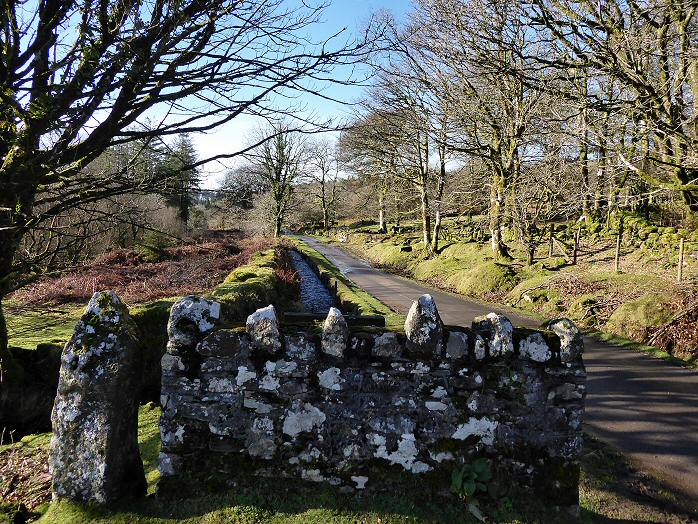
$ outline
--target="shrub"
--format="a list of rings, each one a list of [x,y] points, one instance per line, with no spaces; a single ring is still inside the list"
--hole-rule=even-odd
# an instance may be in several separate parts
[[[171,237],[160,232],[156,231],[148,231],[140,242],[137,243],[137,250],[140,254],[143,260],[147,262],[160,262],[168,259],[170,256],[166,249],[172,247],[175,243]]]

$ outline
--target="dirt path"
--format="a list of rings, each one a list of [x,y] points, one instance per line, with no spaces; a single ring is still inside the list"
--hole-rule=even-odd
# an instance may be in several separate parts
[[[615,447],[683,493],[698,500],[698,372],[678,367],[642,354],[600,342],[587,337],[585,359],[588,375],[587,389],[586,430]],[[539,324],[537,320],[433,288],[371,267],[369,263],[346,253],[337,247],[304,236],[303,240],[322,253],[355,283],[398,312],[406,313],[414,300],[423,293],[429,293],[434,297],[445,324],[469,326],[474,317],[493,311],[499,311],[507,315],[515,325],[535,327]]]

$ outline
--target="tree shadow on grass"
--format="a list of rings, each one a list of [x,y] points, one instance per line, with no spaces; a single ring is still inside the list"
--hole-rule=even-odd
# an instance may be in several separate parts
[[[201,494],[197,496],[163,498],[152,496],[135,501],[127,501],[109,509],[65,503],[54,504],[47,516],[47,522],[69,522],[151,523],[172,521],[205,522],[339,523],[378,522],[385,524],[408,522],[471,523],[479,522],[468,511],[464,502],[454,496],[436,495],[413,490],[376,494],[346,494],[333,487],[292,479],[269,479],[253,478],[224,492]],[[498,508],[484,504],[484,512],[491,517],[489,522],[521,522],[570,523],[570,516],[539,508],[528,511],[506,504]]]
[[[698,517],[698,503],[679,493],[663,481],[640,470],[621,454],[608,445],[585,433],[585,455],[582,461],[582,478],[580,489],[582,504],[582,520],[586,522],[611,523],[618,522],[644,522],[673,523],[694,522]]]

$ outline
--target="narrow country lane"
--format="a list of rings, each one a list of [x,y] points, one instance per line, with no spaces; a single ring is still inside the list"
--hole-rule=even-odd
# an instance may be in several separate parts
[[[587,431],[615,447],[665,480],[679,491],[698,500],[698,372],[682,368],[634,351],[626,350],[585,337],[585,362],[588,374],[585,424]],[[534,327],[540,324],[534,319],[433,288],[374,268],[368,263],[349,254],[337,247],[306,237],[301,238],[322,253],[355,283],[398,312],[406,313],[414,300],[421,294],[429,293],[434,297],[445,324],[469,326],[474,317],[498,310],[507,315],[515,325]]]

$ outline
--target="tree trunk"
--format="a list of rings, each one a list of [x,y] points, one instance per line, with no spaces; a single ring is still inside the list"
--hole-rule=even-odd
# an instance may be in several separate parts
[[[698,192],[690,190],[686,190],[681,192],[681,196],[684,202],[691,213],[698,216]],[[682,168],[676,168],[675,177],[683,184],[688,184],[697,179],[698,179],[698,170]]]
[[[428,250],[431,246],[431,222],[429,212],[429,204],[427,190],[424,185],[420,185],[419,189],[420,195],[420,206],[422,226],[424,248]]]
[[[395,198],[395,225],[398,230],[398,233],[401,223],[401,214],[400,197],[396,194],[394,198]]]
[[[329,228],[329,222],[328,211],[326,206],[323,206],[323,228],[326,232]]]
[[[277,213],[275,220],[275,225],[274,238],[279,238],[281,235],[283,221],[283,217],[281,213]]]
[[[387,231],[386,223],[385,218],[385,197],[383,192],[379,191],[378,199],[379,198],[378,204],[379,206],[379,233],[386,233]]]
[[[439,150],[440,166],[435,203],[435,217],[432,244],[432,252],[437,254],[439,247],[439,240],[442,221],[441,211],[446,175],[446,155],[445,146]]]
[[[505,178],[501,174],[497,174],[493,178],[490,199],[490,222],[491,244],[495,259],[509,258],[508,250],[503,238],[505,194],[506,187]]]
[[[588,97],[588,79],[586,74],[582,77],[581,90],[581,95],[585,105],[581,108],[580,117],[580,121],[579,146],[583,189],[582,202],[582,213],[585,217],[586,222],[589,223],[590,219],[589,215],[590,207],[589,180],[589,151],[588,112],[586,105]]]
[[[180,219],[183,224],[185,232],[188,228],[188,225],[190,213],[189,208],[189,198],[186,189],[180,196],[180,202],[179,211]]]
[[[606,227],[610,228],[611,224],[611,220],[617,206],[617,201],[618,189],[616,188],[616,184],[615,175],[611,175],[609,179],[609,189],[607,206],[606,223]]]
[[[2,297],[0,297],[0,389],[2,389],[8,365],[9,365],[8,332],[2,304]]]
[[[536,247],[534,243],[529,243],[527,251],[527,265],[531,267],[534,263],[535,257],[535,251]]]
[[[586,126],[586,119],[584,118],[582,141],[580,147],[580,155],[583,192],[582,203],[582,213],[585,217],[585,222],[590,223],[590,218],[589,214],[590,210],[589,179],[588,148]]]
[[[6,371],[9,359],[8,342],[8,336],[5,318],[2,309],[2,300],[18,286],[17,274],[13,274],[13,263],[16,252],[20,245],[26,223],[32,212],[36,191],[35,186],[30,182],[34,179],[29,168],[25,167],[14,173],[8,170],[12,174],[9,179],[4,191],[0,193],[0,376]]]
[[[439,250],[439,240],[442,220],[441,211],[437,208],[435,212],[435,216],[433,232],[432,245],[432,251],[435,253]]]

